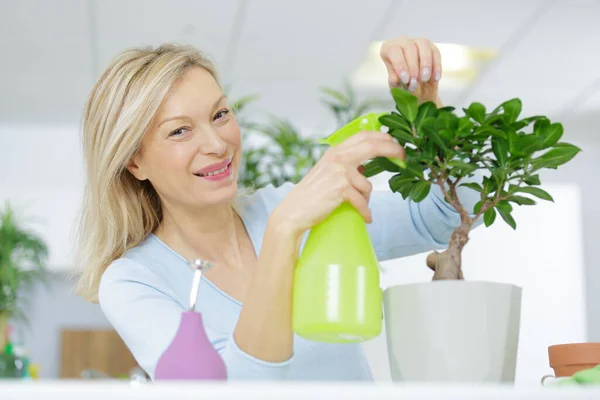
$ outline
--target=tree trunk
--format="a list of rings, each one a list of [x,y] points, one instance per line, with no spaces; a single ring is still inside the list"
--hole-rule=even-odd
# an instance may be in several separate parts
[[[464,247],[469,239],[469,233],[474,221],[470,218],[466,220],[452,233],[447,250],[440,253],[436,251],[428,255],[426,262],[428,267],[434,271],[433,280],[464,280],[463,276],[461,262],[461,254]]]
[[[9,317],[8,313],[4,313],[0,312],[0,353],[3,353],[7,342],[8,342],[8,338],[6,336]]]

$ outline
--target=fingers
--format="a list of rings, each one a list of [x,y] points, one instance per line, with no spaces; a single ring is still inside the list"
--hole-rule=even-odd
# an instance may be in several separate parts
[[[418,50],[418,56],[420,71],[420,80],[423,82],[427,82],[431,79],[432,75],[433,63],[433,51],[431,45],[429,41],[424,39],[417,39],[415,43]]]
[[[359,191],[352,187],[349,187],[346,191],[344,195],[344,200],[350,203],[361,215],[367,223],[372,223],[372,215],[368,205],[368,201]]]
[[[381,56],[388,71],[390,86],[398,86],[398,79],[407,86],[410,91],[415,91],[419,83],[426,83],[432,81],[438,82],[441,78],[442,71],[441,60],[441,54],[438,47],[429,40],[424,38],[415,39],[411,39],[404,37],[385,42],[381,48]]]
[[[368,203],[372,190],[372,183],[363,175],[360,172],[351,170],[350,179],[349,177],[350,183],[357,191],[363,195]]]
[[[332,156],[338,161],[344,164],[355,168],[367,161],[377,157],[389,157],[405,159],[405,155],[404,150],[389,134],[380,132],[361,132],[347,140],[336,148],[332,148]]]
[[[433,45],[432,47],[433,61],[433,79],[437,82],[441,81],[442,69],[441,52],[437,46]]]
[[[382,46],[381,51],[382,58],[388,71],[390,86],[399,86],[401,81],[404,85],[408,85],[410,80],[410,75],[408,71],[408,67],[405,61],[404,54],[401,46],[397,45],[392,46]]]
[[[410,76],[410,81],[408,87],[408,91],[414,92],[418,85],[419,80],[420,64],[418,48],[413,42],[409,42],[403,46],[403,50],[405,61],[408,67],[408,71]]]

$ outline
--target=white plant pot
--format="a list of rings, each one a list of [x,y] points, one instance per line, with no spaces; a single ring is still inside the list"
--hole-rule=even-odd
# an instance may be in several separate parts
[[[486,282],[451,281],[435,281],[431,282],[392,286],[383,293],[384,311],[390,368],[393,381],[491,382],[496,383],[514,382],[516,366],[521,310],[521,288],[510,284]]]

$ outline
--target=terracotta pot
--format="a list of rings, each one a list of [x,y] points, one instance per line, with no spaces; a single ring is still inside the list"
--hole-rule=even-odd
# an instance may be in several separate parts
[[[549,346],[548,351],[550,368],[553,368],[556,377],[568,377],[581,370],[592,368],[600,364],[600,343],[571,343]]]

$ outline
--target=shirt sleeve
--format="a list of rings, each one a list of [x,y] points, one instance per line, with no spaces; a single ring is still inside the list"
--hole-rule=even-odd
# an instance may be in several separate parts
[[[402,198],[401,193],[395,193],[388,190],[374,190],[371,196],[369,205],[372,212],[373,222],[367,226],[379,261],[384,261],[413,255],[429,251],[445,249],[449,243],[450,235],[461,223],[460,214],[445,200],[441,188],[437,185],[432,185],[430,192],[426,198],[418,203]],[[465,187],[459,187],[456,192],[464,207],[474,216],[473,209],[480,196],[478,192]],[[477,219],[473,227],[481,225],[481,219]]]
[[[145,268],[133,260],[119,259],[111,264],[102,276],[99,292],[99,303],[104,314],[125,343],[140,366],[145,370],[153,381],[155,377],[155,367],[161,355],[170,344],[179,326],[181,314],[185,309],[161,282],[160,278],[150,268]],[[223,335],[205,326],[206,332],[214,348],[220,353],[226,365],[229,380],[282,380],[286,378],[293,356],[284,362],[269,362],[261,360],[246,353],[236,345],[233,334]]]

